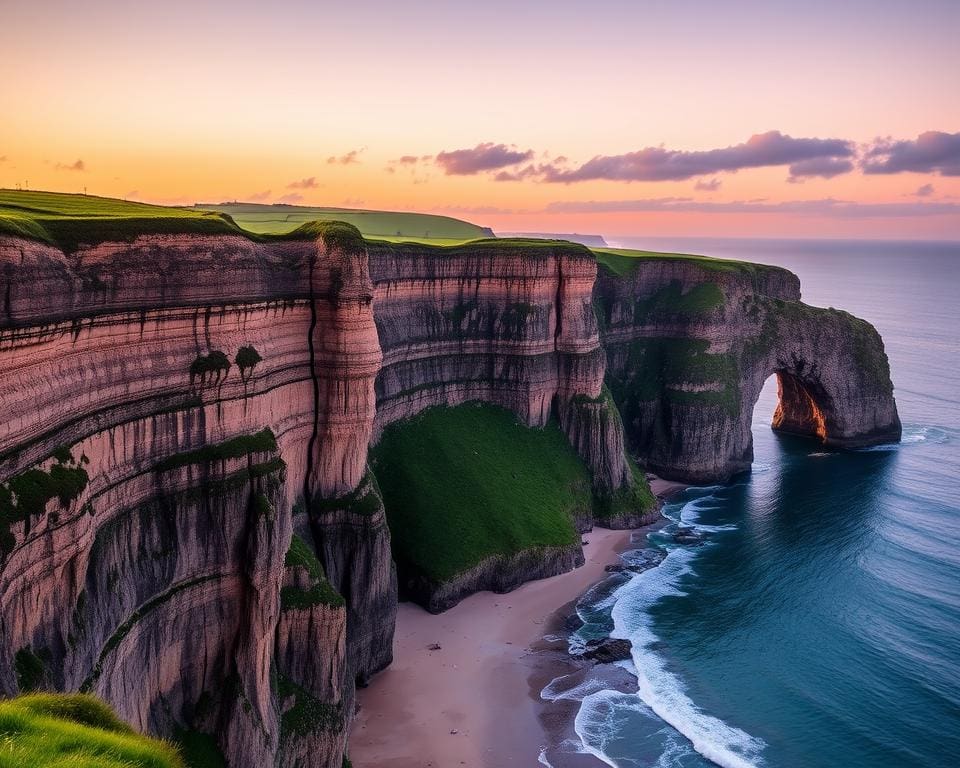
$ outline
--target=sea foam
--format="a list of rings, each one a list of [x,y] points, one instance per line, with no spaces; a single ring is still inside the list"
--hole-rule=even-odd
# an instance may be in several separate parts
[[[637,695],[608,690],[589,692],[589,686],[580,687],[571,698],[582,696],[581,707],[575,721],[575,729],[586,750],[614,768],[618,766],[603,749],[617,734],[615,712],[620,707],[653,713],[685,737],[696,752],[723,768],[750,768],[761,765],[765,742],[700,710],[687,695],[682,681],[667,668],[667,660],[655,650],[659,639],[653,631],[649,609],[664,597],[685,595],[680,586],[682,577],[692,573],[697,550],[673,547],[659,567],[637,574],[614,593],[614,604],[611,610],[614,627],[611,637],[630,639],[638,690]],[[700,533],[712,533],[736,527],[697,525],[701,510],[714,507],[714,498],[707,493],[680,505],[669,505],[664,514],[672,520],[694,526]],[[677,755],[688,747],[669,735],[657,765],[673,765]]]

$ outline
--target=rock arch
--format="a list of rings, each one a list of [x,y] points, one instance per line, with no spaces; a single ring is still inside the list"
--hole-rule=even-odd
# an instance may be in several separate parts
[[[664,276],[639,274],[632,280],[606,280],[604,344],[608,355],[607,380],[622,415],[629,450],[650,470],[668,478],[697,483],[719,482],[750,468],[753,457],[751,424],[753,411],[765,381],[774,373],[778,376],[780,400],[771,425],[777,431],[811,437],[832,448],[854,448],[899,440],[901,431],[887,357],[880,337],[871,324],[844,311],[812,307],[799,301],[799,283],[786,270],[771,271],[766,285],[734,275],[721,279],[685,263]],[[706,280],[716,280],[724,296],[724,304],[699,314],[637,312],[638,296],[657,295],[665,280],[681,281],[684,296]]]

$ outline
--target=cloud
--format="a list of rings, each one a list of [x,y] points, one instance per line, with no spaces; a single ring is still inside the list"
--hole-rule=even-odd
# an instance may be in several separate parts
[[[288,193],[276,199],[275,203],[292,205],[304,201],[304,196],[298,193]]]
[[[724,148],[702,151],[669,150],[663,147],[650,147],[626,154],[607,156],[598,155],[574,170],[563,170],[553,166],[545,166],[544,181],[556,183],[570,183],[595,180],[632,181],[674,181],[723,172],[734,172],[744,169],[786,165],[797,166],[802,174],[805,162],[825,159],[842,160],[854,157],[855,148],[852,142],[840,139],[794,138],[774,130],[753,136],[744,143]]]
[[[58,170],[78,172],[83,172],[87,170],[84,161],[81,159],[77,159],[74,163],[70,164],[61,163],[59,162],[55,164],[55,169]]]
[[[829,179],[852,171],[854,167],[853,161],[834,157],[823,157],[799,161],[790,165],[788,181],[795,183],[809,177],[818,177]]]
[[[8,157],[6,155],[2,155],[1,157],[0,155],[0,163],[5,163],[8,161]]]
[[[722,185],[721,179],[713,178],[708,181],[706,180],[698,180],[695,185],[695,190],[700,191],[718,191]]]
[[[928,183],[918,187],[914,194],[915,196],[920,197],[928,197],[932,195],[934,191],[933,185]]]
[[[288,189],[300,189],[304,190],[309,189],[315,189],[319,186],[316,180],[316,177],[309,177],[291,182],[287,186]]]
[[[830,198],[772,203],[754,200],[726,202],[706,202],[678,196],[630,200],[594,201],[562,201],[549,204],[543,212],[550,213],[602,213],[621,212],[626,213],[659,212],[738,213],[764,214],[771,213],[842,218],[874,218],[955,215],[960,214],[960,204],[945,202],[879,203],[861,203]]]
[[[352,150],[343,155],[337,156],[330,156],[326,159],[327,164],[337,164],[344,165],[357,164],[360,162],[358,157],[365,149],[365,147],[358,150]]]
[[[494,180],[499,182],[514,181],[520,181],[524,179],[540,175],[542,172],[541,168],[530,165],[522,169],[515,171],[503,170],[494,175]]]
[[[889,139],[878,140],[866,149],[861,167],[865,174],[895,174],[904,172],[927,173],[937,173],[943,176],[960,176],[960,132],[951,134],[939,131],[927,131],[918,135],[916,140],[893,141]]]
[[[446,175],[474,175],[481,172],[497,170],[518,164],[533,158],[534,154],[532,150],[521,151],[503,144],[495,144],[488,142],[479,144],[473,148],[439,152],[436,156],[435,163],[444,169]]]
[[[268,189],[263,191],[250,194],[247,199],[250,202],[264,202],[271,198],[272,190]]]
[[[414,155],[404,155],[399,158],[396,162],[402,165],[415,165],[419,162],[420,158]]]

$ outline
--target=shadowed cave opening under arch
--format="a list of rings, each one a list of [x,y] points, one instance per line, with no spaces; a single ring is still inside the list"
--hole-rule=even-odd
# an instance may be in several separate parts
[[[827,443],[831,435],[831,400],[822,387],[812,380],[801,380],[797,375],[785,370],[776,370],[766,378],[754,407],[754,421],[762,417],[777,432],[815,439],[822,443]],[[772,417],[767,416],[772,410]]]

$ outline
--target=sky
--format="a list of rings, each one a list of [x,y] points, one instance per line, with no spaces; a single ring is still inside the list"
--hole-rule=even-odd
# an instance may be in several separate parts
[[[80,192],[173,204],[243,200],[446,213],[503,231],[600,233],[606,236],[747,236],[960,239],[960,2],[953,0],[740,1],[488,0],[484,3],[431,0],[312,0],[134,3],[108,0],[0,0],[0,47],[4,65],[0,83],[0,186]]]

